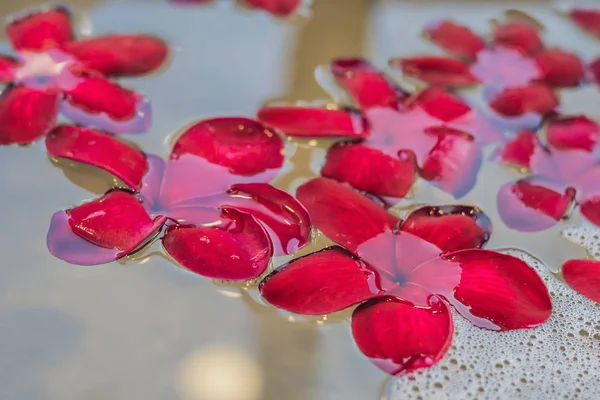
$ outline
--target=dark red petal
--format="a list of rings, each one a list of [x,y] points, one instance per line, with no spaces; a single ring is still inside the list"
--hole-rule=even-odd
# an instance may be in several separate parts
[[[584,77],[584,66],[578,56],[572,53],[556,49],[550,49],[536,53],[534,58],[541,72],[541,78],[547,85],[558,87],[568,87],[577,86]]]
[[[14,18],[9,24],[6,29],[7,34],[12,43],[14,48],[18,51],[26,50],[29,51],[43,51],[69,41],[73,38],[70,15],[69,11],[63,7],[49,8],[51,9],[37,10]]]
[[[257,117],[264,125],[276,129],[289,136],[296,137],[356,137],[363,138],[368,136],[367,124],[363,117],[357,112],[341,109],[333,109],[310,107],[304,107],[275,106],[271,107],[264,107],[258,111]]]
[[[63,158],[103,169],[118,178],[131,188],[140,191],[142,184],[142,179],[148,170],[148,164],[145,156],[140,150],[136,149],[106,133],[99,131],[76,126],[58,126],[46,137],[46,148],[49,154],[53,157]]]
[[[444,262],[460,265],[461,271],[460,282],[453,293],[445,294],[446,298],[454,305],[458,312],[478,327],[496,330],[508,330],[535,327],[546,321],[550,317],[552,308],[549,294],[542,280],[528,264],[516,257],[489,250],[477,249],[470,249],[443,255]]]
[[[547,141],[550,146],[556,149],[576,149],[590,151],[594,148],[600,135],[600,127],[593,121],[586,117],[582,116],[565,117],[552,120],[548,123],[547,130]]]
[[[337,59],[331,62],[330,67],[331,72],[341,86],[344,87],[353,99],[358,107],[364,109],[375,106],[396,106],[400,100],[404,95],[398,87],[366,60],[357,58],[349,58],[347,59]]]
[[[594,301],[600,303],[600,261],[592,260],[570,260],[562,265],[562,273],[564,278],[568,285],[581,294]]]
[[[489,102],[491,108],[500,114],[507,117],[516,117],[528,113],[544,114],[554,109],[558,104],[558,99],[550,87],[542,84],[532,84],[527,86],[504,89]]]
[[[530,53],[538,51],[543,48],[543,42],[539,36],[538,29],[530,24],[519,22],[510,22],[508,23],[499,25],[495,27],[492,38],[493,42],[498,45],[509,47],[522,51],[524,53]]]
[[[340,182],[346,182],[356,189],[380,196],[388,196],[398,198],[403,198],[411,188],[416,174],[416,161],[414,155],[408,152],[402,153],[403,157],[394,157],[362,144],[341,143],[332,146],[328,152],[326,162],[321,171],[322,176],[334,179]]]
[[[595,193],[597,194],[591,196],[587,196],[579,205],[580,211],[589,221],[597,226],[600,226],[600,193]],[[595,184],[597,185],[598,181],[596,179]]]
[[[581,28],[596,36],[600,36],[600,9],[594,9],[574,8],[569,11],[569,17]]]
[[[477,176],[482,161],[481,148],[470,135],[450,128],[441,127],[427,129],[425,134],[437,136],[437,143],[430,151],[426,159],[421,163],[420,172],[421,177],[429,181],[441,189],[451,194],[456,198],[462,197],[472,189],[476,182]]]
[[[358,246],[384,232],[394,229],[401,220],[386,211],[375,203],[347,186],[326,178],[316,178],[299,187],[297,191],[297,198],[305,206],[308,211],[314,226],[321,230],[324,234],[337,243],[356,253]]]
[[[266,183],[251,183],[247,184],[234,184],[228,192],[233,197],[225,200],[225,207],[232,207],[250,214],[263,224],[270,236],[275,248],[275,255],[289,254],[296,251],[308,243],[312,227],[308,212],[293,196]]]
[[[420,57],[405,58],[397,60],[397,64],[402,70],[405,75],[412,77],[433,85],[446,86],[459,86],[472,85],[479,82],[477,78],[471,74],[469,65],[453,58],[438,56],[422,56]]]
[[[18,65],[18,61],[12,57],[4,55],[0,55],[0,82],[10,82],[14,80],[14,72]]]
[[[373,363],[389,374],[396,375],[432,366],[444,356],[451,344],[453,333],[453,324],[451,312],[445,304],[436,297],[431,298],[432,308],[420,308],[392,297],[384,297],[369,301],[359,306],[354,312],[352,318],[352,333],[357,346],[364,355],[370,358]]]
[[[556,224],[566,213],[573,199],[573,194],[569,189],[562,194],[552,189],[552,183],[541,178],[532,177],[506,184],[498,192],[497,201],[499,214],[505,224],[510,228],[525,232],[533,232],[546,229]]]
[[[5,89],[0,98],[0,145],[13,144],[27,144],[33,142],[49,132],[53,128],[56,123],[59,107],[58,93],[31,89],[24,86],[16,86]]]
[[[279,268],[265,278],[258,287],[264,299],[275,306],[295,313],[313,315],[326,314],[341,310],[375,297],[379,297],[378,274],[359,259],[354,257],[342,248],[335,246],[298,258]]]
[[[242,280],[252,279],[261,275],[266,269],[273,254],[273,249],[267,234],[259,223],[249,214],[236,210],[223,208],[220,224],[207,227],[188,227],[174,226],[169,229],[163,239],[164,248],[179,264],[193,272],[213,279]]]
[[[445,252],[455,251],[464,249],[481,247],[488,241],[491,231],[491,220],[477,207],[447,205],[449,206],[425,206],[413,211],[402,224],[401,230],[417,236],[435,245]]]
[[[505,145],[501,150],[500,155],[500,160],[507,163],[520,167],[527,168],[531,168],[532,159],[536,150],[538,147],[538,141],[535,133],[530,131],[522,131],[509,141]]]
[[[50,251],[56,257],[73,264],[84,265],[93,265],[106,263],[126,256],[131,253],[153,235],[165,223],[165,217],[159,216],[153,220],[148,214],[138,198],[127,192],[121,191],[112,191],[100,198],[71,209],[55,213],[52,219],[47,239],[47,244]]]
[[[425,33],[434,43],[448,51],[457,55],[470,59],[476,58],[477,53],[485,47],[485,42],[468,28],[447,20],[432,22],[426,28]]]
[[[274,16],[283,17],[290,15],[298,8],[302,0],[245,0],[245,2],[255,7],[263,9],[268,12],[274,15]]]
[[[115,34],[66,43],[63,47],[65,51],[72,55],[87,68],[100,72],[107,75],[134,76],[144,74],[155,70],[163,64],[168,54],[168,49],[166,43],[157,37],[146,35],[119,35]]]

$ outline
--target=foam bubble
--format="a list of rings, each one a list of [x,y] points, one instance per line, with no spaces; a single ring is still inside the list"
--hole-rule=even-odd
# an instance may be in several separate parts
[[[600,228],[587,222],[583,222],[583,223],[565,228],[561,231],[561,235],[566,239],[586,249],[590,256],[596,260],[600,260]]]

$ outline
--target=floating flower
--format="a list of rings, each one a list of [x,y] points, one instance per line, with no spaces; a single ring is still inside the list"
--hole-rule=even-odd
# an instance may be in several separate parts
[[[161,39],[146,35],[123,35],[117,34],[78,40],[74,40],[69,12],[66,8],[58,7],[31,12],[15,18],[7,25],[6,32],[17,54],[16,58],[8,55],[0,56],[0,82],[10,83],[0,96],[0,145],[13,144],[29,144],[47,133],[55,126],[59,111],[77,122],[116,132],[142,132],[148,129],[150,114],[149,105],[142,95],[120,86],[106,76],[136,76],[153,71],[162,65],[167,55],[167,46]]]
[[[167,163],[156,156],[148,155],[102,132],[71,126],[59,126],[47,136],[46,147],[51,156],[91,165],[111,173],[131,189],[113,189],[101,197],[73,208],[55,213],[52,219],[47,241],[50,253],[72,264],[89,265],[105,263],[127,256],[159,235],[166,252],[184,267],[198,274],[214,278],[237,280],[255,278],[265,271],[273,254],[285,254],[295,251],[307,242],[311,227],[307,212],[292,196],[268,184],[283,165],[283,142],[279,136],[256,121],[244,118],[220,118],[201,121],[189,128],[177,139]]]
[[[420,207],[402,221],[347,186],[325,178],[317,178],[298,188],[297,197],[308,210],[316,227],[339,245],[297,259],[279,268],[265,278],[259,286],[262,295],[270,304],[295,313],[312,315],[327,314],[358,305],[352,315],[352,334],[359,349],[379,367],[390,374],[404,373],[433,365],[446,353],[452,342],[453,323],[449,305],[478,327],[499,331],[534,327],[544,322],[551,315],[551,300],[543,282],[531,267],[517,257],[479,248],[489,239],[491,223],[482,211],[474,207],[462,206]]]
[[[411,96],[403,92],[364,59],[337,59],[330,64],[330,70],[337,82],[343,86],[363,112],[343,107],[330,108],[283,106],[266,106],[259,111],[258,118],[265,124],[293,137],[340,138],[351,139],[334,145],[329,149],[326,162],[321,171],[322,175],[343,182],[374,195],[400,198],[408,194],[417,174],[455,197],[461,197],[473,187],[481,161],[480,142],[486,143],[499,140],[503,136],[493,128],[487,119],[457,98],[442,89],[433,87]]]
[[[301,5],[306,0],[242,0],[249,6],[264,10],[273,15],[279,17],[284,17],[292,15]],[[215,0],[169,0],[173,3],[190,4],[206,4],[211,3]]]

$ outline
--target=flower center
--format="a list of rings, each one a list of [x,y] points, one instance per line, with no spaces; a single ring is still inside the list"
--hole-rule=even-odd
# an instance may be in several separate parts
[[[71,63],[72,65],[72,60],[69,56],[62,52],[54,50],[50,50],[42,53],[27,52],[23,52],[19,54],[22,64],[16,71],[15,76],[15,80],[28,86],[36,88],[50,88],[55,86],[56,80]]]
[[[480,80],[487,85],[499,88],[524,86],[540,76],[540,71],[533,59],[525,56],[517,50],[501,47],[486,49],[478,53],[477,59],[471,68],[471,72]]]

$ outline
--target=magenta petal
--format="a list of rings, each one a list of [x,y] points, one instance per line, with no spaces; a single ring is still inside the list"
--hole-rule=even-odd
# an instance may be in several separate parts
[[[354,257],[345,250],[337,246],[329,248],[298,258],[279,268],[265,278],[258,287],[264,299],[275,306],[295,313],[313,315],[326,314],[344,309],[369,299],[379,296],[378,279],[378,274],[360,260]]]
[[[354,312],[352,318],[352,333],[357,346],[364,355],[370,358],[372,362],[384,371],[392,375],[397,375],[432,366],[442,358],[451,345],[453,332],[453,324],[451,312],[444,303],[434,296],[430,298],[431,308],[421,308],[392,297],[387,297],[371,300],[359,306]]]
[[[29,51],[43,51],[60,45],[71,40],[73,36],[72,31],[70,13],[66,8],[60,6],[53,8],[36,10],[14,18],[9,24],[6,29],[7,34],[12,43],[14,48],[18,51],[26,50]]]
[[[356,137],[363,138],[368,136],[367,124],[363,117],[357,112],[343,109],[333,109],[310,107],[271,106],[260,109],[257,116],[263,124],[279,131],[286,135],[294,137]]]
[[[596,191],[595,195],[589,196],[584,199],[579,205],[580,211],[585,217],[587,219],[596,226],[600,226],[600,193]],[[596,186],[598,181],[595,180]]]
[[[200,275],[215,279],[236,280],[244,280],[256,278],[265,271],[273,254],[271,243],[266,233],[260,224],[249,214],[236,210],[223,208],[220,224],[207,227],[194,227],[174,226],[169,228],[163,239],[163,245],[166,251],[180,264],[187,269]]]
[[[73,161],[86,164],[105,170],[118,178],[131,188],[140,191],[142,184],[142,179],[149,168],[145,155],[140,151],[104,132],[75,126],[58,126],[46,137],[46,149],[52,157],[64,158]]]
[[[547,144],[555,149],[575,149],[588,151],[592,151],[596,144],[600,135],[600,128],[597,123],[582,115],[581,116],[563,117],[563,118],[551,120],[548,124],[547,129]]]
[[[121,191],[112,191],[100,198],[71,209],[55,213],[52,219],[47,238],[48,249],[56,257],[73,264],[84,265],[93,265],[106,263],[126,256],[134,251],[153,235],[164,223],[166,219],[162,216],[157,217],[153,220],[147,213],[139,199],[127,192]]]
[[[280,17],[285,17],[290,15],[295,12],[300,5],[303,0],[243,0],[248,4],[253,6],[264,10],[275,16]],[[206,0],[200,0],[200,2],[206,2]]]
[[[594,301],[600,303],[600,261],[592,260],[570,260],[562,265],[562,273],[564,278],[568,285],[581,294]]]
[[[426,28],[425,33],[431,41],[446,50],[450,52],[468,59],[475,59],[479,51],[483,50],[485,46],[485,42],[468,28],[448,20],[443,20],[430,23]]]
[[[530,131],[523,131],[518,134],[511,140],[504,145],[500,152],[500,161],[511,164],[516,166],[530,169],[532,165],[533,157],[538,147],[538,142],[535,133]]]

